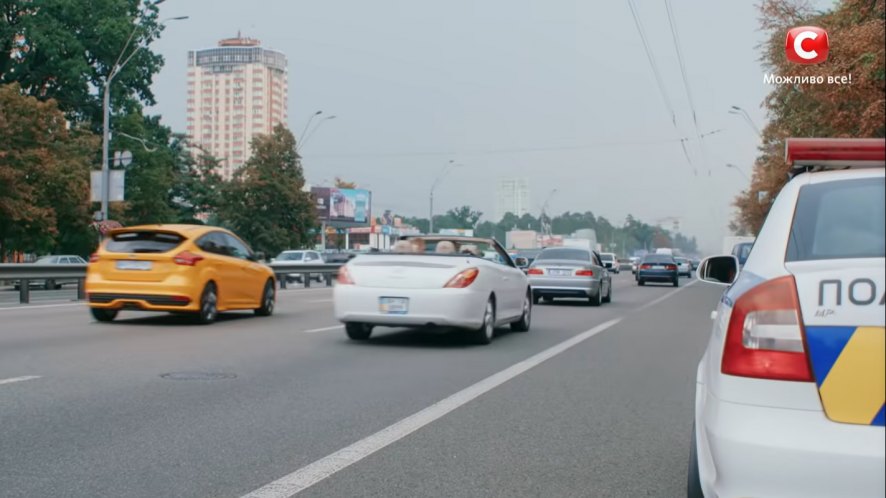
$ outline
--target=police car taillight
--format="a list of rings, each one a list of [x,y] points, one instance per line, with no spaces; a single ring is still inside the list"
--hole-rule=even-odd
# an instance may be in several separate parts
[[[804,346],[804,332],[796,286],[793,276],[784,276],[761,284],[742,295],[735,302],[728,326],[721,368],[722,373],[736,376],[789,381],[813,381],[812,375]]]

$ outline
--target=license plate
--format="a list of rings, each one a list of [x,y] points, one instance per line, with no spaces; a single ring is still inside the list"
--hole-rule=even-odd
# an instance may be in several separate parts
[[[408,305],[409,301],[408,298],[394,297],[381,297],[379,300],[379,309],[381,313],[388,314],[404,314],[408,313]]]
[[[148,261],[116,261],[116,268],[119,270],[132,271],[130,270],[139,271],[148,271],[152,269],[152,262]]]
[[[655,265],[654,264],[653,269],[665,269],[665,266],[661,265]]]
[[[568,270],[552,269],[554,270],[550,270],[550,275],[555,276],[570,276],[572,275],[572,271]]]

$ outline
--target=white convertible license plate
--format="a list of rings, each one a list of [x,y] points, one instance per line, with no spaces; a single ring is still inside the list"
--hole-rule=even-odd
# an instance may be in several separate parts
[[[381,313],[388,314],[404,314],[408,313],[408,305],[409,301],[408,298],[394,297],[381,297],[379,300],[379,309]]]
[[[125,260],[121,261],[116,261],[116,268],[119,270],[127,270],[144,271],[148,271],[152,269],[152,262],[148,261],[136,261]]]

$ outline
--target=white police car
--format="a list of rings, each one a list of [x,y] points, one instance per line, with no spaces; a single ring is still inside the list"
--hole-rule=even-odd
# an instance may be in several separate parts
[[[698,279],[729,284],[716,311],[713,332],[697,371],[695,420],[689,463],[688,492],[689,497],[883,497],[886,493],[886,434],[884,430],[884,403],[886,399],[886,269],[883,255],[886,251],[886,139],[788,139],[787,159],[796,173],[776,199],[744,267],[739,271],[735,256],[717,256],[703,261],[698,268]]]

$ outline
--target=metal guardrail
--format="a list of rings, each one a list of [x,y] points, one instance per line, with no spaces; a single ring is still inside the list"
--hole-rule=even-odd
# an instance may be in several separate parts
[[[274,262],[267,265],[273,270],[281,288],[286,288],[287,282],[287,278],[292,275],[299,275],[305,287],[308,288],[311,286],[311,277],[318,274],[322,274],[325,281],[326,286],[331,286],[333,279],[337,276],[339,268],[345,264],[342,263],[304,264],[280,262]]]
[[[19,302],[27,305],[30,301],[31,280],[53,281],[62,280],[77,280],[77,299],[82,300],[86,298],[85,288],[86,264],[31,264],[27,263],[15,264],[4,263],[0,265],[0,281],[13,281],[18,283],[19,289]]]
[[[77,280],[77,299],[82,300],[86,299],[85,282],[87,264],[39,264],[22,263],[18,264],[2,263],[0,267],[0,282],[7,281],[17,282],[19,286],[19,302],[27,305],[30,301],[31,280]],[[300,275],[305,287],[311,287],[311,277],[322,273],[326,286],[332,286],[332,281],[337,275],[339,268],[345,263],[307,264],[300,264],[281,262],[275,262],[267,265],[273,270],[281,288],[286,288],[287,277],[294,274]]]

